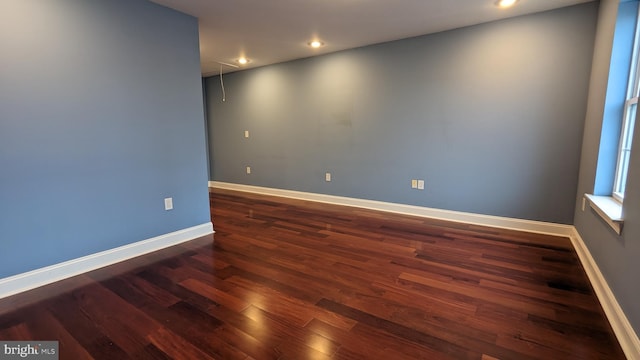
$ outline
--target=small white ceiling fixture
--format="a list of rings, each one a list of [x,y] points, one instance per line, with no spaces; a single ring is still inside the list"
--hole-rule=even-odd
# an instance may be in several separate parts
[[[308,45],[313,48],[319,48],[325,45],[324,44],[322,41],[316,40],[314,40],[310,42],[309,41]]]
[[[501,8],[508,8],[513,6],[519,0],[498,0],[496,3],[497,6]]]

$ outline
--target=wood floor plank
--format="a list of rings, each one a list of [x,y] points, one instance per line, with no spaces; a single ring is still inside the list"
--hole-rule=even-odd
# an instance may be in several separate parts
[[[447,358],[444,354],[428,347],[426,347],[377,329],[358,324],[358,328],[354,328],[350,331],[346,331],[335,327],[318,319],[313,319],[306,327],[315,333],[342,344],[334,354],[334,358],[340,359],[345,358],[382,359],[436,359]]]
[[[88,352],[67,330],[51,313],[40,307],[34,307],[25,318],[27,326],[31,337],[48,341],[59,341],[59,355],[63,358],[72,358],[80,360],[93,358]]]
[[[109,291],[100,284],[94,284],[73,291],[75,305],[85,314],[110,338],[114,340],[123,350],[129,354],[141,352],[148,343],[146,336],[162,327],[161,325],[132,305],[123,300],[113,293]]]
[[[200,349],[191,344],[183,338],[169,331],[165,328],[161,328],[147,336],[151,344],[173,359],[193,359],[212,360],[216,358],[205,353]]]
[[[231,359],[236,360],[291,359],[450,359],[499,360],[517,359],[625,359],[568,237],[544,235],[285,198],[215,189],[210,194],[211,215],[216,227],[215,235],[206,236],[37,289],[0,300],[0,340],[59,340],[62,359]]]
[[[42,304],[78,342],[93,358],[100,359],[118,358],[125,359],[130,358],[127,354],[121,347],[105,334],[105,331],[84,312],[76,304],[72,294],[68,293],[54,298],[47,304]],[[15,340],[26,340],[23,338],[12,338]],[[36,338],[30,338],[28,339],[40,340]],[[72,355],[67,358],[74,358]]]

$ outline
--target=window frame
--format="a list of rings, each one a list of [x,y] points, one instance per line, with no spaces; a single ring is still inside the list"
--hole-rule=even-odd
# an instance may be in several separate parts
[[[624,201],[629,162],[629,156],[631,151],[633,131],[635,123],[640,95],[640,10],[639,7],[635,25],[634,41],[632,53],[632,62],[629,70],[627,94],[624,105],[622,124],[620,135],[618,152],[612,196],[615,200],[621,203]]]

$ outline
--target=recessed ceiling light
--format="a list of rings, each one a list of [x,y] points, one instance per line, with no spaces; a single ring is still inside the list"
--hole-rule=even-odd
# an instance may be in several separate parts
[[[317,40],[314,40],[310,42],[309,41],[308,45],[313,48],[318,48],[323,46],[325,44],[321,41]]]
[[[244,57],[240,57],[237,61],[239,64],[244,65],[248,63],[249,63],[249,59],[248,59]]]
[[[497,7],[503,8],[507,8],[512,6],[519,0],[499,0],[495,3]]]

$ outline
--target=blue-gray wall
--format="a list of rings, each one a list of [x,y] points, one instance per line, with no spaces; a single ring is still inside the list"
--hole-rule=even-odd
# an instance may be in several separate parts
[[[640,334],[640,288],[638,278],[640,271],[640,132],[637,125],[640,120],[636,120],[636,124],[624,203],[624,227],[622,236],[617,236],[605,222],[589,208],[582,210],[582,199],[585,193],[592,194],[597,187],[596,178],[599,154],[602,146],[606,148],[607,144],[601,145],[601,136],[608,131],[603,131],[603,115],[609,111],[605,109],[605,102],[614,34],[618,9],[618,0],[605,0],[601,2],[589,92],[588,110],[586,115],[579,181],[575,210],[575,226],[588,248],[636,332]]]
[[[194,18],[142,0],[1,0],[0,8],[0,278],[209,222],[205,149],[197,22]],[[174,197],[174,211],[164,211],[164,197]]]
[[[219,77],[207,78],[206,85],[209,127],[211,180],[362,198],[476,213],[571,224],[573,219],[580,153],[597,13],[597,2],[434,34],[224,75],[227,102],[222,102]],[[410,189],[410,179],[425,179],[426,191]],[[332,172],[333,182],[324,182],[324,173]],[[250,130],[250,139],[243,139],[244,130]],[[245,174],[245,166],[251,166],[252,174]]]

